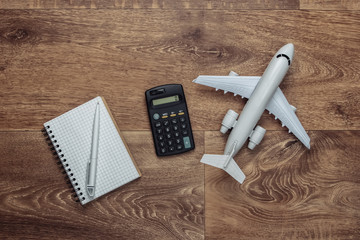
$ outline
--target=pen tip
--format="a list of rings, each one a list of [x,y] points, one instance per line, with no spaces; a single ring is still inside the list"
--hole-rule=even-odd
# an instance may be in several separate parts
[[[94,196],[94,192],[95,188],[93,187],[87,187],[87,191],[89,196],[92,197]]]

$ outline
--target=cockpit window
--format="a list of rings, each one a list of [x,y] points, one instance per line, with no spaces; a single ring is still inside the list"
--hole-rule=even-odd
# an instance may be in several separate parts
[[[291,62],[289,57],[285,54],[278,54],[276,58],[283,57],[287,58],[288,62],[289,67],[291,63]]]

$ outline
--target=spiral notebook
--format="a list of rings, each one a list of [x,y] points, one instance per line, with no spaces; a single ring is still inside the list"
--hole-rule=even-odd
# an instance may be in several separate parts
[[[140,177],[141,174],[135,163],[123,138],[113,118],[105,101],[102,97],[97,97],[49,121],[44,124],[44,128],[53,147],[60,160],[81,204],[85,204],[127,183]],[[99,103],[100,109],[100,126],[96,180],[95,195],[93,198],[87,195],[86,184],[87,166],[90,156],[92,141],[94,115],[97,103]]]

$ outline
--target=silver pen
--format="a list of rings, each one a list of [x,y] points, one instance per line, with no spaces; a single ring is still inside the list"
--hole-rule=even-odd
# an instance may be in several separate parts
[[[87,192],[90,197],[94,197],[95,193],[96,172],[97,168],[98,152],[99,142],[100,120],[100,110],[99,101],[96,105],[96,107],[93,124],[92,142],[90,158],[88,163],[87,170],[87,175],[86,186]]]

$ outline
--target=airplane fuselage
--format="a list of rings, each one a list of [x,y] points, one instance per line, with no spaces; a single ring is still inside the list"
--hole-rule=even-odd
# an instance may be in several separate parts
[[[250,97],[236,123],[228,138],[224,152],[224,154],[233,156],[236,155],[252,132],[264,111],[268,103],[271,99],[287,72],[290,66],[292,60],[294,49],[292,44],[287,44],[276,53],[270,62]]]

